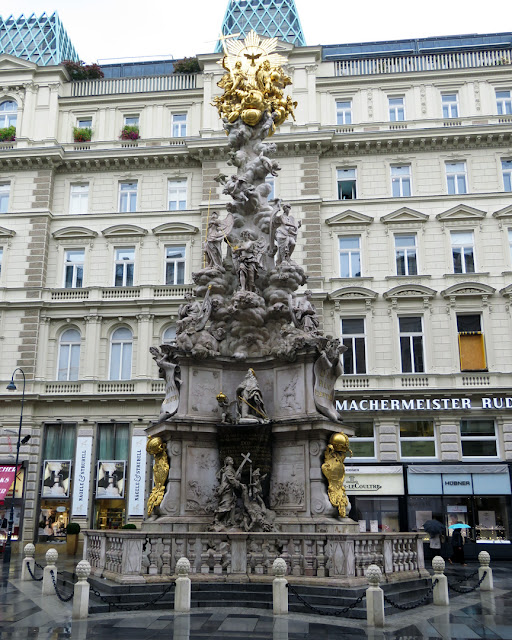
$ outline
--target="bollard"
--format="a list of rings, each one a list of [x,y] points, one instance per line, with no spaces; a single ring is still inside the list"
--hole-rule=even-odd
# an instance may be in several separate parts
[[[287,581],[285,577],[287,570],[287,566],[285,560],[282,558],[276,558],[273,563],[273,572],[274,578],[272,586],[273,600],[273,614],[277,615],[288,614],[288,598]]]
[[[479,579],[482,579],[483,573],[487,571],[487,575],[483,579],[480,585],[480,591],[493,591],[493,579],[492,570],[490,567],[490,557],[489,553],[485,551],[481,551],[478,555],[478,559],[480,563],[479,571]]]
[[[72,614],[72,619],[86,619],[88,615],[89,604],[90,586],[88,579],[91,572],[91,567],[89,561],[83,560],[76,565],[76,573],[78,580],[74,587],[73,605]]]
[[[174,610],[177,612],[186,613],[190,612],[191,600],[191,582],[188,576],[191,569],[190,561],[185,557],[181,557],[176,564],[176,571],[178,575],[176,581],[174,605]]]
[[[35,569],[35,557],[34,559],[35,551],[35,546],[31,543],[27,543],[24,548],[24,558],[22,563],[21,578],[22,581],[30,581],[31,577],[27,565],[28,564],[33,574]]]
[[[449,606],[448,579],[444,574],[445,562],[441,556],[435,556],[432,561],[432,566],[435,572],[432,581],[439,580],[433,589],[433,604],[439,606]]]
[[[54,549],[49,549],[45,555],[47,564],[46,565],[43,572],[42,591],[42,595],[56,595],[54,586],[53,585],[52,576],[50,575],[50,571],[53,570],[55,579],[57,582],[57,571],[56,562],[58,558],[58,552]]]
[[[384,594],[379,585],[382,573],[380,568],[374,564],[368,566],[366,573],[366,577],[368,580],[369,586],[366,592],[367,616],[367,623],[369,626],[382,627],[384,626],[385,617],[384,606]]]

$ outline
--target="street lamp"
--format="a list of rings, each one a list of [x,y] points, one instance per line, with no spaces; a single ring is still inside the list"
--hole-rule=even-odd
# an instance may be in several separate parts
[[[13,372],[10,383],[6,386],[7,390],[12,391],[17,389],[17,388],[14,382],[14,376],[17,371],[21,372],[23,379],[23,386],[21,404],[20,417],[18,433],[17,444],[13,490],[8,526],[8,531],[7,538],[4,550],[4,555],[3,560],[4,564],[10,565],[11,553],[11,543],[14,521],[14,504],[16,488],[19,454],[21,444],[26,444],[30,439],[30,435],[26,435],[22,440],[21,435],[23,415],[23,410],[25,395],[25,389],[26,381],[24,371],[20,368],[16,368]]]

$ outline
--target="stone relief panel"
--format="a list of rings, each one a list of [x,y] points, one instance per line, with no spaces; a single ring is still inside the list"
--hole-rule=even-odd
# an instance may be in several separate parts
[[[202,368],[193,368],[191,372],[189,391],[189,413],[192,415],[200,415],[209,418],[219,415],[218,406],[216,400],[216,396],[220,390],[220,373],[217,371],[209,371]]]
[[[213,448],[194,446],[188,446],[186,449],[186,462],[185,511],[193,513],[197,515],[209,515],[214,513],[217,504],[217,500],[215,492],[218,482],[216,476],[217,471],[219,468],[219,459],[217,450]]]
[[[270,502],[271,509],[280,510],[285,510],[290,509],[302,511],[306,509],[305,494],[306,473],[305,468],[305,450],[304,445],[289,445],[284,448],[276,448],[274,453],[272,479],[271,479]]]
[[[305,396],[304,379],[302,367],[298,366],[292,366],[276,370],[276,392],[277,396],[276,417],[287,416],[293,416],[305,413]]]

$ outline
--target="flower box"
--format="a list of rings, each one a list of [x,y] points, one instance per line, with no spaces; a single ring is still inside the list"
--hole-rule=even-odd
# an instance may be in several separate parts
[[[87,127],[82,128],[74,127],[73,130],[74,142],[87,142],[91,141],[92,133],[92,129]]]
[[[16,140],[16,127],[14,126],[10,126],[8,127],[0,128],[0,142],[11,142]]]
[[[121,131],[120,140],[137,140],[140,138],[139,129],[138,125],[125,125]]]

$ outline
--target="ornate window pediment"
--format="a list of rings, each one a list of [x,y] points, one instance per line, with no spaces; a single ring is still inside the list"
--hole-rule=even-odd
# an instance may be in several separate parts
[[[383,296],[386,300],[398,298],[405,299],[431,299],[437,295],[437,291],[423,285],[418,285],[404,284],[395,287],[384,293]]]
[[[359,213],[353,210],[347,210],[326,220],[326,224],[330,226],[345,225],[368,225],[374,222],[374,218],[361,213]]]
[[[401,223],[423,223],[430,219],[428,215],[406,207],[403,207],[380,218],[381,222],[386,224]]]
[[[56,240],[79,239],[92,239],[97,237],[98,233],[90,229],[84,227],[80,227],[67,227],[58,230],[52,233],[52,237]]]
[[[378,293],[368,288],[356,286],[349,286],[340,288],[328,294],[328,300],[334,302],[335,310],[339,311],[341,302],[363,302],[366,306],[367,309],[371,309],[373,301],[377,298]]]
[[[488,285],[477,282],[466,282],[462,283],[458,283],[442,291],[441,294],[444,298],[453,299],[459,298],[480,297],[485,302],[489,296],[493,295],[496,289]]]
[[[461,221],[473,221],[477,222],[486,217],[486,212],[463,204],[460,204],[448,210],[437,215],[435,218],[442,222]]]
[[[5,70],[26,70],[37,71],[37,64],[13,56],[9,54],[0,54],[0,70],[4,71]]]
[[[147,235],[148,230],[135,225],[121,224],[123,225],[116,225],[108,228],[102,231],[102,235],[107,238],[132,237],[139,237]]]
[[[508,205],[508,206],[497,211],[492,214],[493,217],[499,219],[497,220],[506,219],[512,219],[512,205]]]
[[[152,230],[155,236],[168,235],[184,234],[188,235],[195,234],[199,232],[198,228],[192,225],[186,223],[178,222],[172,222],[168,223],[165,223],[156,227]]]
[[[15,234],[16,236],[16,232],[3,227],[0,227],[0,238],[12,238]]]

